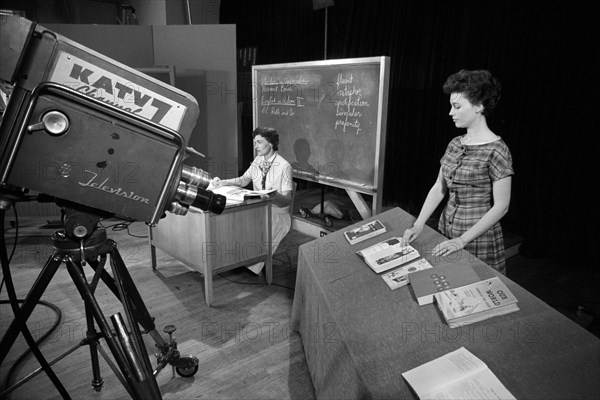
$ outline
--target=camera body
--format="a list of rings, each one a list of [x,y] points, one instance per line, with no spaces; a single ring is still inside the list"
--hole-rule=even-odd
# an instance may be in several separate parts
[[[209,178],[199,169],[200,177],[190,177],[190,168],[183,165],[188,141],[199,114],[198,104],[192,96],[81,45],[26,19],[15,16],[0,16],[0,79],[14,85],[0,125],[0,188],[16,187],[35,191],[56,198],[155,225],[166,210],[184,214],[190,204],[219,213],[226,202],[213,196],[212,192],[205,191]]]

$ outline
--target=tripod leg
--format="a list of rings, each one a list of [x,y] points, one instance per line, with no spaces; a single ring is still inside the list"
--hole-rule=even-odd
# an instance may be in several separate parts
[[[94,318],[90,307],[86,301],[85,306],[87,329],[86,335],[89,340],[88,346],[89,345],[92,369],[93,378],[91,382],[92,386],[96,392],[101,391],[104,381],[101,376],[99,365],[97,333],[94,322]]]
[[[33,286],[31,288],[25,300],[20,308],[19,316],[16,316],[10,325],[7,331],[4,335],[0,344],[0,363],[1,365],[18,336],[20,332],[20,324],[17,318],[27,321],[56,272],[62,261],[59,255],[53,253],[47,261]]]
[[[127,296],[131,302],[132,311],[136,321],[151,335],[158,347],[162,348],[168,346],[168,344],[157,331],[154,320],[149,313],[145,304],[119,253],[115,243],[111,240],[107,240],[112,244],[112,249],[110,253],[111,257],[111,263],[116,262],[119,266],[120,276],[123,283],[127,290]],[[115,279],[105,270],[101,270],[100,275],[101,279],[118,298],[122,301],[121,295],[116,284]],[[93,267],[93,262],[89,261],[90,267]]]
[[[49,259],[29,293],[23,306],[19,307],[17,303],[17,299],[9,267],[9,261],[6,252],[4,236],[4,210],[0,210],[0,248],[0,262],[2,266],[3,275],[6,280],[6,285],[15,318],[9,329],[0,343],[0,365],[2,364],[15,341],[19,331],[21,332],[32,352],[51,381],[64,399],[71,399],[66,390],[42,354],[28,329],[26,322],[37,302],[48,285],[55,273],[62,260],[60,256],[53,254]]]
[[[150,249],[150,253],[151,265],[153,271],[155,271],[157,266],[156,248],[153,244],[153,229],[150,225],[148,228],[148,240]]]
[[[135,305],[138,312],[142,312],[146,322],[150,322],[153,328],[154,324],[142,300],[140,295],[131,278],[114,242],[111,254],[111,265],[114,278],[131,332],[129,336],[137,357],[139,370],[141,381],[148,383],[142,387],[150,392],[146,395],[160,399],[161,395],[150,363],[137,321],[133,313],[132,307]],[[124,330],[118,328],[123,325],[118,316],[113,316],[113,322],[118,332]],[[128,339],[122,337],[122,341]],[[135,355],[133,350],[130,354]]]
[[[141,296],[138,291],[133,280],[128,272],[123,260],[117,250],[115,243],[109,240],[113,245],[111,251],[111,260],[115,260],[121,265],[120,269],[121,273],[120,275],[124,285],[127,289],[127,294],[131,302],[131,309],[136,321],[152,336],[159,347],[168,345],[161,336],[156,331],[154,320],[150,315]],[[121,294],[113,277],[104,269],[97,270],[98,261],[92,260],[87,260],[90,267],[100,274],[100,278],[120,301],[122,301]]]
[[[80,264],[77,264],[70,258],[66,261],[67,269],[80,294],[92,313],[100,330],[103,334],[106,341],[123,375],[124,381],[129,385],[123,385],[133,399],[140,399],[145,398],[136,389],[135,378],[117,339],[111,330],[109,325],[88,285]]]
[[[92,369],[93,378],[91,382],[92,386],[96,392],[102,391],[104,381],[100,374],[98,351],[99,346],[98,337],[98,333],[95,326],[93,313],[89,304],[84,300],[86,320],[86,325],[87,329],[86,334],[88,340]],[[100,275],[99,271],[103,271],[106,259],[106,255],[100,256],[100,261],[96,258],[89,259],[88,262],[93,268],[96,271],[91,281],[87,285],[90,291],[94,294]]]
[[[119,294],[120,298],[128,298],[128,304],[133,305],[138,314],[131,314],[148,332],[150,336],[154,339],[156,346],[160,349],[161,353],[159,357],[159,364],[156,374],[167,362],[175,367],[179,375],[186,377],[193,376],[198,370],[198,359],[194,356],[181,356],[177,348],[175,341],[171,340],[167,343],[156,329],[153,318],[150,315],[118,251],[115,244],[111,253],[111,266],[113,266],[114,274],[118,282],[120,288],[122,284],[123,289],[119,289]],[[148,369],[152,368],[148,363]],[[148,361],[145,356],[144,361]]]

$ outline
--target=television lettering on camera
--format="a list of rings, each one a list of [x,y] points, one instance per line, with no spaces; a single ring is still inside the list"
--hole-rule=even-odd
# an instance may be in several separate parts
[[[192,150],[187,145],[199,114],[198,104],[192,96],[64,37],[22,17],[2,15],[0,29],[0,80],[7,100],[0,125],[0,215],[2,228],[0,250],[3,273],[15,318],[4,335],[0,347],[0,365],[21,332],[42,368],[65,399],[69,395],[29,333],[26,322],[58,268],[64,263],[86,306],[88,336],[81,344],[90,346],[94,389],[101,390],[103,382],[98,365],[98,351],[107,359],[99,340],[104,339],[117,363],[108,363],[132,398],[162,398],[154,376],[169,363],[181,376],[193,376],[199,367],[195,356],[181,356],[171,335],[175,328],[171,324],[164,330],[170,335],[167,341],[158,333],[137,289],[120,256],[115,242],[107,238],[105,230],[98,227],[100,219],[113,216],[155,225],[167,211],[184,216],[191,205],[216,214],[223,212],[225,198],[206,189],[211,177],[201,169],[183,163]],[[17,201],[54,201],[62,212],[62,227],[52,234],[53,251],[24,302],[20,306],[12,282],[4,235],[5,214]],[[91,267],[91,282],[104,281],[123,306],[124,318],[120,312],[106,319],[94,296],[95,285],[89,284],[85,266]],[[153,338],[158,349],[156,370],[152,368],[141,334],[140,326]],[[103,267],[109,259],[112,275]],[[22,383],[18,383],[2,392],[7,393]],[[114,173],[126,166],[126,174]]]

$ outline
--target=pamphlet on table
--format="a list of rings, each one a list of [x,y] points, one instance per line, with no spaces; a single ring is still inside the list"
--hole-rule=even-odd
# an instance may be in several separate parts
[[[413,272],[425,269],[432,268],[432,266],[426,259],[422,258],[417,260],[393,270],[385,273],[381,275],[382,279],[387,283],[391,290],[394,290],[400,287],[406,286],[409,282],[408,275]]]
[[[364,224],[358,227],[344,232],[344,236],[348,241],[352,245],[384,233],[387,231],[386,227],[378,220],[374,220],[374,221]]]
[[[433,303],[435,293],[437,293],[475,283],[495,276],[491,269],[482,269],[476,270],[469,264],[449,264],[411,273],[409,276],[410,285],[417,301],[419,305],[424,305]]]
[[[434,295],[437,304],[450,328],[466,325],[476,322],[482,321],[496,316],[508,314],[519,310],[516,298],[498,277],[492,278],[461,287],[441,292]]]
[[[411,246],[405,244],[401,238],[395,237],[380,242],[376,244],[356,252],[359,257],[376,273],[380,273],[411,261],[419,257],[418,251]]]
[[[463,347],[459,349],[403,373],[403,377],[416,393],[420,399],[446,399],[517,400],[488,367],[485,363]]]

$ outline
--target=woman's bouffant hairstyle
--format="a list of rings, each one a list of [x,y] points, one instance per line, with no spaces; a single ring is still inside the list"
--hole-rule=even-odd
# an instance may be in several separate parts
[[[253,138],[259,135],[266,139],[273,146],[273,150],[277,151],[279,142],[279,136],[277,132],[274,128],[262,127],[257,127],[252,133]]]
[[[500,100],[501,89],[501,85],[498,79],[492,76],[490,72],[486,70],[467,70],[463,69],[458,72],[449,76],[443,86],[443,91],[445,94],[458,93],[463,93],[472,105],[483,105],[484,108],[482,113],[485,117],[489,116]]]

